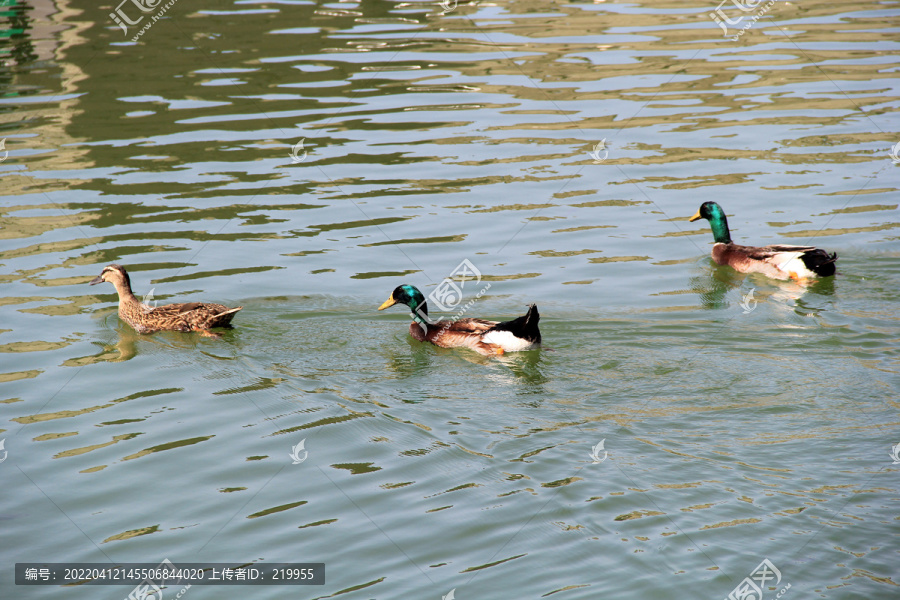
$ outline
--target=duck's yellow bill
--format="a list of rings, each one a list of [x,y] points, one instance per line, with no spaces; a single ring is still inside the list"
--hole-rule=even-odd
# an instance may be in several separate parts
[[[699,210],[688,220],[691,222],[701,219],[702,217]]]
[[[390,298],[380,305],[378,309],[379,311],[387,308],[392,306],[396,303],[396,299],[395,301],[392,295]]]

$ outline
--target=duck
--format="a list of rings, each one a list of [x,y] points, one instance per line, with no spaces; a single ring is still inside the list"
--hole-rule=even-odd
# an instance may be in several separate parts
[[[715,241],[711,254],[714,261],[720,265],[727,265],[742,273],[760,273],[778,280],[793,280],[801,283],[813,278],[834,276],[836,269],[837,253],[829,255],[825,250],[811,246],[786,245],[748,246],[739,245],[732,242],[726,216],[720,205],[712,201],[707,201],[702,204],[696,213],[688,220],[692,222],[703,218],[709,221]]]
[[[230,327],[231,320],[243,307],[229,308],[220,304],[200,302],[178,303],[152,307],[139,301],[132,292],[130,278],[125,268],[118,264],[111,264],[103,268],[101,274],[90,281],[90,286],[106,282],[112,283],[115,287],[119,298],[118,316],[139,333],[148,334],[160,331],[179,331],[184,332],[197,331],[208,337],[222,337],[208,330],[219,327]]]
[[[420,291],[414,286],[405,284],[395,288],[388,299],[378,307],[378,311],[383,310],[397,304],[404,304],[410,307],[414,322],[410,324],[409,331],[410,336],[419,341],[426,342],[445,348],[467,347],[485,356],[494,356],[538,348],[541,343],[541,334],[538,326],[540,315],[535,304],[530,304],[526,314],[510,321],[500,322],[474,318],[442,319],[435,321],[429,319],[426,300]]]

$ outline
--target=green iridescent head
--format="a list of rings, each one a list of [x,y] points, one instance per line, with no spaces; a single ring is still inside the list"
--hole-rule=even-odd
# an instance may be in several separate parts
[[[420,323],[425,323],[428,313],[424,295],[414,286],[405,284],[394,289],[390,297],[377,310],[383,310],[395,304],[405,304],[410,307],[414,320]]]
[[[709,221],[714,237],[715,243],[722,243],[726,244],[731,243],[731,239],[726,216],[723,209],[715,202],[709,201],[703,203],[695,215],[690,218],[691,222],[703,218]]]

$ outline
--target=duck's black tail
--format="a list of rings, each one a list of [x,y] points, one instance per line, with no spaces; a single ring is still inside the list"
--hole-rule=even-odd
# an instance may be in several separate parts
[[[541,334],[538,325],[540,318],[538,310],[535,304],[531,304],[526,314],[513,320],[499,323],[491,329],[495,331],[508,331],[518,338],[537,344],[541,344]]]
[[[824,250],[818,248],[806,252],[800,257],[807,268],[820,276],[826,277],[834,275],[836,271],[835,261],[837,260],[836,252],[830,255]]]

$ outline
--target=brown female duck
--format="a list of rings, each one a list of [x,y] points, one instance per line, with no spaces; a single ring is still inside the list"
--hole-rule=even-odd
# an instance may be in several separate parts
[[[230,323],[234,316],[243,307],[229,308],[220,304],[195,302],[174,304],[152,307],[142,303],[134,295],[131,288],[130,279],[125,269],[117,264],[110,264],[104,268],[100,275],[89,282],[92,286],[107,281],[115,286],[119,299],[118,313],[120,318],[134,328],[138,333],[145,334],[166,330],[175,331],[200,331],[204,336],[219,337],[208,330],[217,327],[230,327]]]

